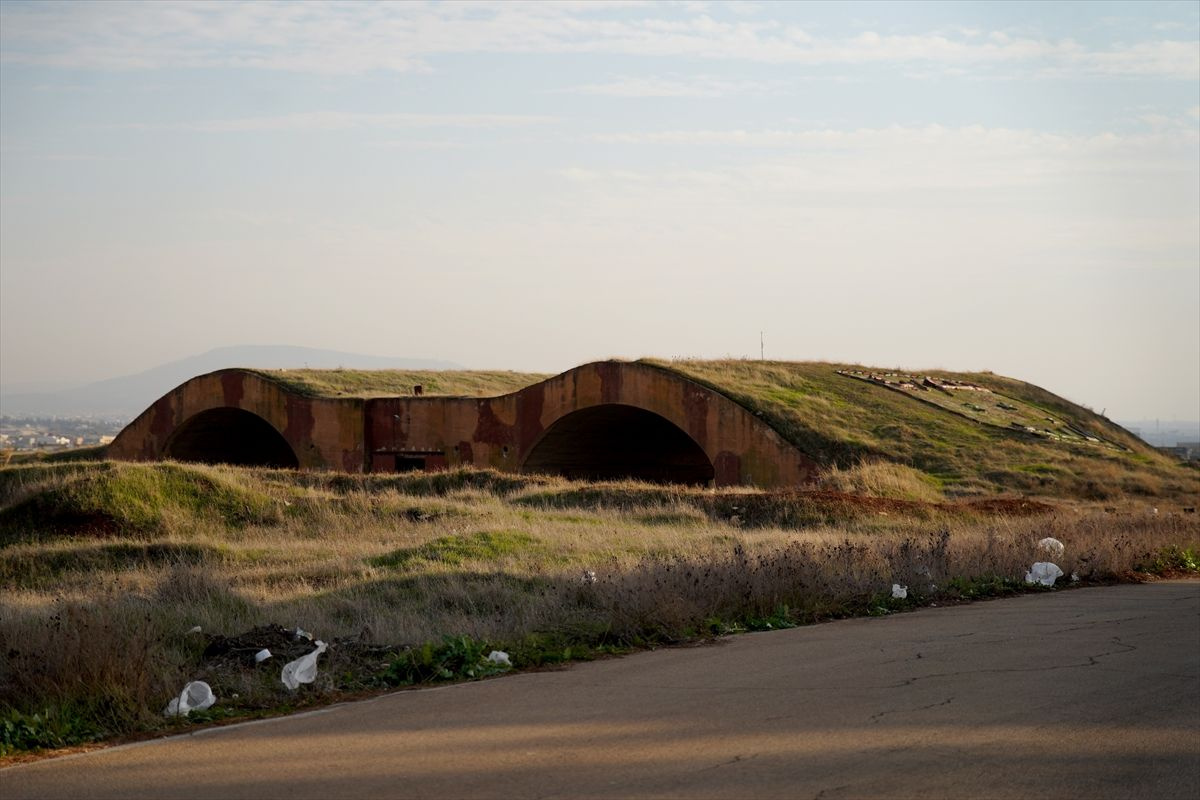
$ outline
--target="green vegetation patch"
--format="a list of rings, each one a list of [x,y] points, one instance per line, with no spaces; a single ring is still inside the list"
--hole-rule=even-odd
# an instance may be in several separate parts
[[[198,564],[208,561],[216,563],[225,555],[224,550],[208,545],[175,542],[159,543],[117,542],[105,544],[81,544],[80,546],[7,553],[0,561],[0,582],[13,587],[52,587],[68,573],[91,574],[119,571],[153,565],[167,565]]]
[[[148,534],[165,531],[168,519],[210,519],[235,527],[278,522],[281,518],[281,504],[265,493],[229,479],[206,467],[165,464],[104,464],[93,470],[80,470],[74,465],[64,465],[61,472],[51,469],[40,483],[24,484],[25,497],[0,511],[0,544],[55,535],[85,535]]]
[[[41,450],[11,453],[9,460],[5,466],[10,465],[15,466],[40,463],[53,464],[72,462],[102,461],[106,456],[108,445],[92,445],[59,450],[45,451]]]
[[[510,669],[511,665],[487,661],[491,648],[487,642],[477,640],[465,635],[444,637],[440,644],[430,642],[407,651],[394,659],[381,676],[383,681],[389,685],[396,686],[454,680],[472,680],[502,673]]]
[[[422,395],[445,396],[469,396],[494,397],[514,392],[550,377],[544,374],[502,371],[355,370],[351,369],[318,370],[314,369],[260,370],[251,369],[248,371],[274,382],[295,393],[307,396],[362,398],[411,395],[415,386],[422,386]]]
[[[396,492],[416,496],[441,496],[468,491],[479,491],[501,496],[552,483],[553,479],[542,476],[500,472],[496,470],[461,468],[434,472],[418,472],[395,474],[359,474],[328,472],[298,472],[276,473],[273,477],[299,487],[323,489],[340,494]]]
[[[496,531],[481,531],[468,534],[445,536],[415,547],[398,549],[384,555],[369,559],[369,563],[374,566],[403,569],[420,560],[438,562],[457,566],[469,561],[487,562],[502,558],[515,556],[542,548],[540,541],[532,535],[516,530],[500,530]]]
[[[660,486],[645,484],[594,484],[577,483],[544,490],[527,492],[513,499],[515,504],[541,509],[565,509],[610,510],[628,511],[673,503],[679,501],[685,502],[696,493],[682,487]]]
[[[1171,575],[1175,573],[1200,573],[1200,549],[1175,546],[1170,546],[1162,549],[1157,553],[1137,565],[1137,570],[1159,575]]]

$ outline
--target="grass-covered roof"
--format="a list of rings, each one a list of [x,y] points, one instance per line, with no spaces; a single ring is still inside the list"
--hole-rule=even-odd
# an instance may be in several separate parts
[[[410,395],[415,385],[421,385],[424,395],[493,397],[510,393],[550,377],[546,374],[499,371],[363,370],[349,369],[281,369],[273,370],[249,369],[254,373],[280,384],[291,391],[307,396],[368,398]]]
[[[1200,490],[1200,472],[1182,467],[1110,420],[1032,384],[986,372],[911,371],[907,374],[968,383],[988,389],[989,393],[965,392],[948,397],[938,392],[907,391],[842,373],[894,373],[856,365],[810,362],[649,360],[645,362],[714,388],[749,409],[796,446],[825,466],[844,466],[877,458],[912,466],[947,488],[968,491],[1012,490],[1037,494],[1062,494],[1098,499],[1119,494],[1175,495]]]
[[[913,466],[939,487],[970,493],[1001,490],[1040,494],[1058,494],[1098,499],[1116,494],[1177,495],[1200,490],[1200,473],[1178,465],[1111,421],[1034,385],[986,372],[908,371],[907,375],[850,364],[737,360],[645,360],[638,363],[669,371],[718,391],[752,412],[797,447],[826,467],[845,467],[873,459]],[[550,377],[546,374],[499,371],[332,370],[253,370],[303,395],[360,398],[410,395],[414,385],[422,385],[424,395],[489,397],[511,393]],[[940,381],[961,381],[988,391],[947,391],[904,384],[912,376]]]

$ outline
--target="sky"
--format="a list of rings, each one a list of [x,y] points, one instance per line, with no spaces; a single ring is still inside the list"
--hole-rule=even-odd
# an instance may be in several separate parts
[[[1028,380],[1119,419],[1200,418],[1200,3],[639,3],[27,3],[0,2],[0,382],[10,388],[111,378],[226,345],[290,344],[378,355],[446,359],[472,367],[555,372],[607,357],[759,357],[784,360],[829,360],[914,369],[988,370]]]

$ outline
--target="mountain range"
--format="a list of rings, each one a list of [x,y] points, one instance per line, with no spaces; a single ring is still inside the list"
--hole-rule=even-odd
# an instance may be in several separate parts
[[[53,391],[19,392],[0,391],[0,414],[11,416],[89,416],[131,419],[164,394],[192,377],[228,367],[346,369],[419,369],[442,370],[463,369],[461,365],[452,362],[430,359],[374,356],[295,346],[254,345],[217,348],[201,354],[170,362],[138,373]]]

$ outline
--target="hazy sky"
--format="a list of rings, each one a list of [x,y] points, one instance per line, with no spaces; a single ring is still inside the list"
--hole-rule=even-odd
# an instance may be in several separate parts
[[[443,358],[478,367],[555,371],[607,356],[757,356],[761,329],[768,358],[848,360],[879,366],[986,369],[1030,380],[1118,418],[1200,417],[1200,16],[1198,3],[542,3],[465,4],[4,2],[0,7],[0,381],[109,378],[228,344],[294,344],[383,355]]]

